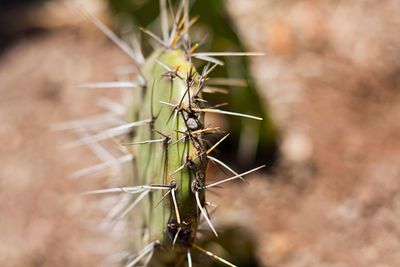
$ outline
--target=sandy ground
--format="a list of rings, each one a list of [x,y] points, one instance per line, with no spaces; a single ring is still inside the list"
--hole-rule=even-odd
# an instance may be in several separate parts
[[[249,50],[268,51],[267,56],[252,61],[253,72],[281,134],[281,160],[273,175],[252,176],[248,187],[236,182],[226,186],[221,197],[210,195],[212,200],[221,205],[216,216],[218,222],[235,222],[248,228],[258,241],[258,254],[265,266],[400,266],[400,149],[399,38],[396,11],[400,10],[396,1],[384,1],[361,4],[332,1],[248,1],[230,0],[231,12]],[[97,113],[103,110],[96,105],[98,93],[78,89],[75,85],[90,81],[116,80],[115,69],[128,63],[128,58],[104,38],[89,38],[77,30],[63,30],[49,31],[19,40],[0,57],[0,135],[2,142],[0,153],[0,266],[94,266],[113,246],[93,224],[94,220],[100,216],[97,209],[78,194],[104,182],[104,178],[69,180],[70,173],[99,161],[86,148],[66,150],[60,147],[74,138],[70,133],[50,131],[55,123]],[[114,92],[102,91],[102,95],[117,98]]]
[[[345,2],[341,1],[245,1],[227,1],[249,50],[267,51],[266,57],[253,59],[253,72],[281,133],[281,145],[282,161],[275,178],[255,180],[244,194],[248,200],[236,205],[237,209],[247,206],[256,229],[262,233],[260,250],[265,263],[272,266],[398,266],[400,262],[399,222],[400,218],[399,201],[400,152],[399,89],[399,34],[397,30],[400,20],[394,15],[400,8],[398,1]]]
[[[99,256],[109,249],[110,245],[103,241],[102,236],[90,224],[95,215],[94,210],[78,194],[84,191],[94,182],[89,180],[72,180],[68,178],[73,172],[99,162],[86,148],[78,149],[62,149],[62,145],[77,138],[69,133],[52,131],[52,127],[57,123],[67,120],[81,118],[83,114],[88,115],[100,112],[96,104],[97,99],[92,92],[81,91],[77,86],[85,81],[98,81],[103,78],[111,80],[113,75],[109,70],[126,63],[126,60],[116,48],[103,40],[87,40],[75,32],[64,31],[55,33],[47,33],[22,40],[2,55],[0,70],[1,85],[0,90],[0,114],[1,120],[0,135],[3,142],[0,155],[0,209],[3,214],[0,220],[0,266],[94,266]]]

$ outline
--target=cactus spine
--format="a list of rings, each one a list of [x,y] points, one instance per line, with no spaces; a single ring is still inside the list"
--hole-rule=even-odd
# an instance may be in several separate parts
[[[142,184],[149,184],[168,185],[169,198],[160,206],[149,205],[147,236],[150,241],[154,239],[169,243],[177,243],[187,246],[193,241],[196,233],[199,217],[194,191],[200,186],[204,185],[205,173],[207,162],[205,147],[201,137],[202,133],[195,133],[203,130],[203,116],[192,108],[199,108],[196,98],[196,90],[198,83],[195,77],[196,73],[194,69],[186,59],[185,53],[181,50],[164,51],[160,50],[153,53],[147,61],[143,68],[143,75],[148,82],[144,94],[143,108],[138,111],[138,116],[140,120],[150,119],[150,123],[138,130],[135,140],[139,142],[146,140],[158,140],[162,142],[145,144],[139,146],[136,159],[139,179]],[[161,199],[164,192],[158,190],[151,193],[151,202]],[[199,198],[202,204],[204,197],[204,190],[199,190]],[[166,70],[166,66],[172,71]]]

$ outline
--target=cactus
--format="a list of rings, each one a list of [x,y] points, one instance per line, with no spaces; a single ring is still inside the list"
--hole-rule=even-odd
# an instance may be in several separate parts
[[[202,91],[206,90],[209,75],[214,69],[224,64],[214,57],[221,56],[244,56],[259,55],[259,53],[197,53],[198,43],[191,44],[189,33],[190,28],[197,19],[189,19],[189,1],[182,0],[174,14],[169,1],[170,13],[165,0],[160,0],[160,14],[162,26],[162,38],[145,29],[140,29],[159,45],[145,61],[139,49],[132,49],[97,19],[86,13],[85,14],[132,59],[138,73],[137,81],[126,81],[83,85],[92,88],[119,87],[132,88],[133,99],[128,111],[129,121],[125,124],[103,131],[96,135],[83,137],[83,143],[100,146],[95,142],[112,137],[129,154],[118,159],[119,162],[132,162],[131,166],[134,178],[130,185],[91,191],[87,194],[99,194],[118,193],[134,195],[135,199],[122,210],[117,219],[126,218],[131,228],[134,224],[140,233],[141,240],[130,240],[130,246],[139,250],[135,257],[126,260],[126,266],[135,266],[139,263],[154,266],[179,266],[185,264],[192,266],[191,251],[194,248],[229,266],[235,265],[201,248],[196,242],[196,236],[200,219],[203,216],[216,237],[218,234],[209,217],[206,205],[206,189],[244,176],[264,167],[264,165],[241,174],[237,173],[219,159],[214,158],[210,154],[229,134],[214,144],[208,144],[204,136],[219,132],[218,127],[205,127],[204,118],[207,113],[218,113],[258,120],[262,118],[244,114],[220,110],[215,106],[210,108],[202,97]],[[208,161],[212,161],[228,170],[234,176],[212,184],[207,183],[206,170]],[[200,71],[194,65],[194,59],[201,60],[206,63]],[[129,135],[129,141],[124,143],[115,137],[124,134]],[[139,203],[141,208],[132,209]],[[174,21],[169,28],[169,20]]]

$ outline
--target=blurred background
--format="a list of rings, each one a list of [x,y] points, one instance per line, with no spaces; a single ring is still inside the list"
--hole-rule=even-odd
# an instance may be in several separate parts
[[[217,51],[262,51],[267,55],[227,63],[232,72],[215,74],[250,80],[247,88],[229,88],[233,96],[229,100],[232,110],[261,115],[267,119],[262,124],[254,126],[218,117],[213,118],[214,123],[220,123],[233,132],[232,139],[218,154],[239,170],[253,167],[261,162],[269,164],[266,172],[252,175],[249,186],[238,183],[227,184],[218,194],[209,194],[210,199],[221,206],[214,215],[218,225],[233,224],[246,228],[249,236],[254,238],[256,254],[262,266],[400,266],[400,116],[400,2],[396,0],[364,1],[314,0],[240,0],[210,1],[200,0],[192,6],[192,15],[201,15],[198,32],[207,32],[210,36],[204,47]],[[0,266],[96,266],[115,245],[94,225],[102,215],[96,205],[76,196],[80,192],[104,184],[107,179],[101,176],[74,180],[68,179],[72,172],[99,162],[86,148],[61,149],[62,145],[76,138],[72,133],[51,131],[55,123],[104,112],[104,108],[98,105],[99,95],[118,100],[119,92],[108,90],[97,92],[79,90],[78,85],[83,83],[117,80],[117,71],[130,63],[129,59],[83,16],[69,0],[28,1],[2,0],[0,4],[0,185]],[[135,30],[134,25],[158,28],[151,22],[157,19],[158,1],[86,0],[81,2],[85,9],[123,36]],[[221,175],[218,170],[210,169],[209,177]],[[245,143],[249,135],[258,142]]]

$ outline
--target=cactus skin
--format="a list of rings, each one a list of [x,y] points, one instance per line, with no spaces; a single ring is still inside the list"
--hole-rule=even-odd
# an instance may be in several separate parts
[[[203,129],[203,116],[197,112],[193,111],[192,107],[198,107],[195,101],[188,99],[194,95],[197,85],[197,81],[187,81],[197,75],[192,67],[191,75],[188,61],[183,50],[174,50],[168,51],[158,50],[151,55],[143,67],[142,72],[147,84],[143,94],[143,107],[134,112],[138,120],[150,119],[154,116],[152,122],[138,130],[135,141],[152,140],[164,137],[152,130],[156,130],[168,137],[163,143],[153,143],[140,146],[137,152],[136,160],[140,184],[176,185],[176,197],[178,205],[180,224],[174,209],[172,195],[165,199],[162,205],[154,207],[156,202],[161,198],[165,192],[159,191],[153,191],[149,196],[148,214],[147,227],[144,234],[146,244],[154,240],[161,240],[164,246],[170,245],[174,238],[178,228],[182,227],[175,243],[188,247],[195,237],[199,220],[199,213],[192,187],[194,182],[204,186],[207,161],[205,153],[205,147],[201,139],[193,135],[175,144],[183,135],[177,131],[189,133]],[[182,78],[176,77],[172,79],[166,75],[167,70],[156,61],[156,59],[166,65],[173,70],[179,69],[179,73]],[[176,104],[183,103],[176,108],[161,103],[160,101]],[[197,159],[188,161],[188,156],[200,154]],[[173,175],[169,175],[186,163],[185,167]],[[204,201],[204,190],[201,190],[200,201]],[[173,118],[174,110],[177,114],[175,121]],[[190,94],[186,93],[189,85]]]

